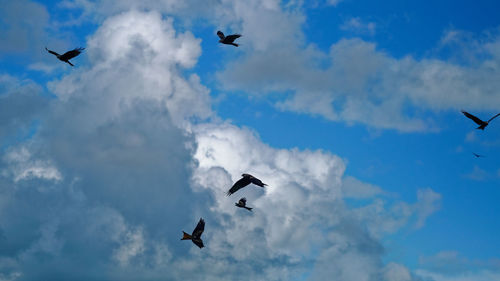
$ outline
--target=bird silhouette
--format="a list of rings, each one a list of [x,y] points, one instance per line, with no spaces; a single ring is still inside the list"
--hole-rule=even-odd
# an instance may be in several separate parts
[[[489,122],[490,122],[495,118],[500,115],[500,113],[497,114],[491,118],[487,121],[484,121],[473,115],[463,110],[461,112],[467,117],[474,121],[474,122],[480,126],[475,129],[479,129],[484,130],[487,125],[488,127]]]
[[[235,183],[234,184],[227,193],[227,196],[229,196],[237,191],[242,188],[252,183],[261,187],[264,187],[268,184],[265,184],[260,180],[249,174],[242,174],[242,178]]]
[[[79,55],[85,48],[76,48],[63,54],[63,55],[58,54],[58,53],[48,49],[45,47],[46,50],[50,53],[54,55],[60,60],[69,64],[72,66],[74,66],[69,60]]]
[[[241,198],[236,204],[235,202],[235,206],[239,207],[240,208],[244,208],[250,211],[254,208],[247,207],[246,204],[246,200],[247,202],[246,198]]]
[[[473,152],[472,153],[476,158],[485,157],[483,155],[477,154]]]
[[[202,248],[204,247],[203,240],[202,242],[201,236],[204,230],[205,223],[203,219],[201,217],[197,225],[193,231],[191,235],[183,231],[183,238],[180,239],[183,240],[190,240],[201,249]]]
[[[217,31],[217,34],[219,37],[220,38],[219,43],[231,45],[238,47],[239,45],[233,42],[238,38],[242,36],[243,35],[237,34],[236,34],[225,36],[223,32],[219,31]]]

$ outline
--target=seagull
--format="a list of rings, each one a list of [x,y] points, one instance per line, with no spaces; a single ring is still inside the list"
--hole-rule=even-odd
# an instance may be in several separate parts
[[[69,60],[79,55],[85,48],[76,48],[63,54],[63,55],[58,54],[58,53],[48,49],[45,47],[46,50],[50,53],[54,55],[60,60],[69,64],[72,66],[74,66]]]
[[[487,121],[484,121],[473,115],[463,110],[461,112],[467,117],[474,121],[474,122],[480,126],[475,129],[479,129],[484,130],[487,125],[495,118],[500,115],[500,113],[497,114],[491,118]]]
[[[240,202],[235,203],[235,207],[236,206],[240,208],[244,208],[250,211],[254,208],[246,207],[246,198],[242,198],[238,201]]]
[[[202,242],[201,236],[204,230],[205,223],[203,219],[201,217],[196,227],[193,231],[191,235],[183,231],[183,238],[180,240],[192,240],[192,242],[200,248],[200,249],[204,247],[203,240]]]
[[[220,38],[219,43],[232,45],[236,47],[240,46],[239,45],[235,43],[233,43],[236,39],[242,36],[243,35],[237,34],[236,34],[225,36],[223,32],[219,31],[217,31],[217,34],[219,37]]]
[[[234,184],[227,193],[227,196],[229,196],[237,191],[242,188],[252,183],[261,187],[263,187],[267,185],[268,184],[264,184],[261,180],[256,178],[249,174],[242,174],[242,178],[235,183]]]

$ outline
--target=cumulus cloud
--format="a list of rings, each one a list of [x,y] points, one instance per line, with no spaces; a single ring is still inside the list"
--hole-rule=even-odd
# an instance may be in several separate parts
[[[183,71],[193,66],[200,53],[199,41],[189,33],[176,33],[170,20],[162,18],[159,14],[131,12],[107,20],[89,40],[89,45],[99,46],[88,53],[92,64],[88,69],[81,68],[49,84],[49,88],[56,96],[48,105],[36,133],[22,144],[12,144],[0,163],[4,172],[0,177],[2,187],[0,205],[2,212],[0,219],[2,257],[1,268],[5,277],[13,276],[20,280],[37,280],[44,278],[55,280],[88,280],[101,279],[104,273],[108,279],[135,280],[157,280],[166,273],[160,269],[150,276],[142,275],[150,264],[166,264],[173,252],[182,257],[183,250],[171,249],[172,241],[178,242],[179,230],[199,215],[192,215],[205,209],[209,199],[193,200],[190,185],[193,139],[185,125],[190,119],[202,120],[211,115],[208,91],[194,74],[185,76]],[[137,267],[142,267],[141,276],[125,275]],[[30,112],[19,111],[12,116],[29,116]]]
[[[493,33],[480,39],[475,39],[463,32],[455,30],[446,31],[438,45],[439,49],[448,48],[457,53],[470,53],[467,57],[475,59],[458,60],[451,58],[447,60],[426,57],[418,59],[410,55],[398,58],[378,49],[375,43],[357,39],[342,39],[332,44],[329,52],[318,50],[314,44],[307,44],[302,29],[306,16],[301,1],[292,1],[285,4],[278,0],[248,1],[142,1],[130,0],[117,2],[104,0],[98,1],[74,0],[65,2],[67,7],[80,8],[90,15],[100,15],[98,21],[103,21],[107,16],[116,14],[132,8],[140,10],[157,10],[176,17],[189,26],[194,19],[202,18],[220,29],[227,29],[244,34],[242,45],[243,56],[236,62],[228,62],[217,76],[223,91],[241,91],[260,96],[281,94],[280,98],[274,100],[278,109],[321,116],[329,120],[351,124],[359,123],[371,127],[382,129],[393,129],[403,132],[437,131],[440,126],[427,116],[429,112],[439,112],[445,110],[457,110],[465,107],[476,110],[494,110],[500,102],[496,90],[500,86],[497,78],[500,58],[498,51],[499,37]],[[346,21],[340,28],[359,31],[366,34],[374,34],[377,24],[354,17]],[[335,6],[340,1],[326,1]]]
[[[70,102],[87,103],[89,107],[81,107],[81,110],[99,110],[99,114],[81,113],[87,115],[92,115],[91,119],[79,120],[81,128],[94,126],[115,116],[138,100],[145,99],[161,103],[165,106],[174,122],[180,126],[183,121],[192,118],[204,119],[211,115],[210,102],[207,88],[200,84],[200,78],[195,74],[191,74],[186,80],[182,75],[182,71],[192,67],[201,53],[200,42],[189,32],[176,34],[171,19],[163,20],[159,13],[150,13],[130,12],[108,19],[88,42],[88,55],[93,65],[91,69],[81,69],[65,77],[60,81],[55,81],[49,84],[49,88],[62,100]],[[78,96],[83,91],[88,94]]]
[[[293,94],[284,94],[284,99],[278,103],[279,107],[285,110],[321,115],[330,120],[345,121],[349,123],[362,123],[376,128],[395,129],[402,131],[421,131],[437,129],[437,125],[426,118],[420,112],[467,108],[482,110],[492,110],[500,104],[494,91],[499,86],[496,78],[499,60],[494,48],[486,48],[487,44],[493,46],[497,44],[498,38],[493,38],[491,42],[484,43],[488,57],[476,65],[469,67],[435,59],[425,59],[417,60],[409,56],[397,59],[384,52],[377,49],[375,44],[358,39],[343,39],[332,45],[328,55],[330,63],[326,68],[305,61],[314,62],[316,57],[327,55],[307,50],[283,50],[263,58],[261,53],[251,53],[241,62],[228,64],[227,69],[218,75],[226,90],[244,90],[252,94],[258,94],[278,92]],[[294,67],[278,67],[291,62],[297,62]],[[262,90],[258,91],[249,85],[262,85]],[[257,73],[255,69],[266,69],[265,75]],[[409,105],[415,109],[411,115],[407,109]]]
[[[30,139],[10,146],[8,155],[0,159],[1,169],[11,172],[0,174],[0,249],[0,277],[9,280],[181,280],[288,280],[304,274],[314,280],[324,280],[333,274],[340,280],[414,280],[403,265],[383,262],[384,248],[379,239],[386,234],[396,232],[413,219],[417,226],[422,226],[426,218],[436,210],[440,195],[429,189],[418,191],[416,203],[390,202],[377,198],[382,189],[348,178],[347,185],[358,185],[350,196],[370,198],[369,205],[352,209],[343,203],[345,164],[340,157],[322,150],[276,149],[262,142],[255,132],[218,120],[210,106],[209,92],[197,75],[189,72],[201,55],[200,41],[189,32],[176,32],[172,20],[156,12],[130,11],[107,18],[93,35],[88,38],[89,67],[81,67],[47,85],[56,98],[51,100],[36,132]],[[245,12],[247,8],[263,9],[268,17],[279,16],[261,24],[280,27],[286,20],[278,1],[263,1],[256,3],[224,4],[237,14],[240,23],[256,21],[257,15]],[[189,243],[179,241],[181,230],[191,230],[201,216],[207,221],[204,237],[206,248],[200,250]],[[224,193],[243,172],[254,174],[270,185],[266,189],[250,185],[229,198]],[[233,206],[241,195],[256,209],[250,214]],[[262,51],[279,42],[270,37],[250,47]],[[283,34],[298,35],[293,28]],[[245,29],[251,36],[253,26]]]
[[[313,268],[311,275],[312,280],[323,280],[334,274],[338,280],[416,280],[404,266],[385,268],[381,259],[385,250],[378,239],[388,233],[393,233],[406,226],[412,217],[417,227],[421,227],[427,216],[436,211],[440,195],[429,189],[420,190],[417,195],[417,202],[413,204],[398,202],[386,205],[379,199],[373,201],[369,206],[351,209],[345,206],[342,199],[343,177],[345,166],[341,159],[325,152],[274,149],[260,142],[253,132],[246,129],[241,129],[229,124],[209,125],[199,125],[195,130],[198,146],[195,156],[199,164],[194,176],[197,184],[213,193],[215,204],[211,208],[223,227],[216,230],[215,236],[220,238],[210,244],[210,249],[223,256],[245,261],[282,259],[289,267],[303,270],[309,266]],[[242,171],[257,175],[270,186],[263,189],[250,186],[231,196],[232,200],[225,198],[224,193],[240,175]],[[252,217],[232,206],[237,199],[246,196],[248,201],[256,210]],[[365,183],[360,192],[353,197],[370,195],[374,196],[382,191]],[[363,184],[357,180],[348,178],[347,186]],[[408,279],[397,279],[399,275]]]
[[[0,145],[10,141],[14,138],[22,139],[28,134],[35,121],[41,116],[49,100],[41,95],[43,91],[41,87],[32,81],[28,80],[20,80],[9,75],[4,74],[0,76]]]

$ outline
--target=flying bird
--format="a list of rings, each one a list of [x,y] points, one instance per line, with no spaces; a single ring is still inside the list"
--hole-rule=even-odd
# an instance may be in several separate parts
[[[242,174],[242,178],[235,183],[234,184],[227,193],[227,196],[229,196],[237,191],[242,188],[252,183],[261,187],[263,187],[267,185],[268,184],[264,184],[261,180],[256,178],[249,174]]]
[[[473,152],[472,153],[476,158],[485,157],[483,155],[477,154]]]
[[[203,219],[201,217],[196,227],[193,231],[191,235],[183,231],[183,238],[180,240],[192,240],[192,242],[200,248],[200,249],[204,247],[203,240],[202,242],[201,236],[204,230],[205,223]]]
[[[239,207],[240,208],[244,208],[250,211],[254,208],[247,207],[246,204],[246,198],[241,198],[236,204],[235,202],[235,206]]]
[[[474,122],[480,126],[475,129],[479,129],[484,130],[487,125],[495,118],[500,115],[500,113],[497,114],[491,118],[487,121],[484,121],[473,115],[463,110],[461,112],[467,117],[474,121]]]
[[[220,38],[219,43],[232,45],[236,47],[240,46],[239,45],[233,42],[238,38],[242,36],[243,35],[237,34],[236,34],[225,36],[223,32],[219,31],[217,31],[217,34],[219,37]]]
[[[69,60],[79,55],[85,48],[76,48],[63,54],[63,55],[58,54],[58,53],[48,49],[45,47],[46,50],[50,53],[54,55],[60,60],[69,64],[72,66],[74,66]]]

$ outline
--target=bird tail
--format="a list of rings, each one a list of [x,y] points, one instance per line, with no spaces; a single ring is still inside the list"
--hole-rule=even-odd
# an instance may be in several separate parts
[[[484,130],[487,124],[483,124],[478,127],[476,129]]]
[[[187,233],[183,231],[183,238],[182,236],[181,240],[191,240],[192,238],[192,236]]]
[[[236,47],[240,46],[239,45],[235,43],[229,43],[232,45]]]
[[[66,62],[72,66],[74,66],[69,60],[67,61]]]
[[[247,207],[243,207],[246,209],[250,211],[252,211],[253,208]]]

